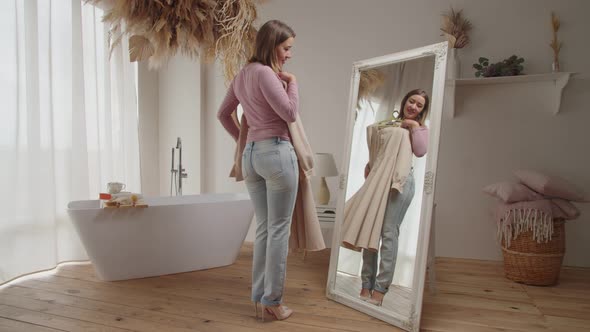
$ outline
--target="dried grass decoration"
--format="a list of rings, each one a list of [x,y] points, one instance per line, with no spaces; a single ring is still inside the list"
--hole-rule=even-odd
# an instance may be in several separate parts
[[[255,39],[257,31],[252,25],[257,16],[255,4],[249,0],[227,0],[223,1],[218,1],[215,13],[215,32],[216,42],[214,50],[215,55],[222,60],[224,67],[224,76],[228,82],[232,80],[246,62],[254,53]]]
[[[207,60],[220,59],[224,68],[224,75],[227,82],[231,81],[252,53],[256,32],[253,23],[258,17],[254,0],[129,0],[112,2],[108,0],[85,0],[90,3],[110,2],[114,6],[106,11],[103,21],[110,24],[110,50],[119,45],[123,36],[129,36],[130,61],[149,60],[149,68],[159,68],[178,52],[191,57],[198,57],[202,52]]]
[[[357,104],[357,108],[360,109],[360,104],[362,100],[367,100],[376,90],[380,86],[384,83],[385,78],[383,73],[378,70],[374,69],[368,69],[370,70],[365,70],[360,73],[359,88],[358,99]]]
[[[559,53],[563,44],[558,40],[557,33],[560,27],[560,19],[556,16],[554,12],[551,12],[552,34],[553,38],[550,45],[553,51],[553,70],[557,72],[560,71],[559,60]]]
[[[469,44],[470,41],[468,36],[468,32],[473,29],[472,23],[465,18],[462,13],[462,10],[456,11],[451,7],[450,12],[442,14],[443,21],[442,26],[440,30],[443,32],[442,36],[445,36],[448,41],[451,48],[462,48]]]

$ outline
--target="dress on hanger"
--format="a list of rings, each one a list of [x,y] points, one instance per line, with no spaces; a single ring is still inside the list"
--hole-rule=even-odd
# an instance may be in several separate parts
[[[401,193],[411,168],[413,156],[409,130],[396,126],[383,126],[376,123],[367,127],[367,139],[369,147],[369,165],[371,170],[363,185],[345,204],[342,246],[359,252],[362,248],[378,251],[381,233],[389,192],[393,187]]]

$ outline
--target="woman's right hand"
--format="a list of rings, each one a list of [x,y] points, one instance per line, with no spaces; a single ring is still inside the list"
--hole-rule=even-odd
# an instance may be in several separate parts
[[[367,163],[364,171],[364,175],[365,179],[367,178],[370,172],[370,168],[369,163]]]
[[[414,120],[408,119],[404,119],[402,122],[401,127],[404,128],[411,130],[420,127],[420,123]]]
[[[282,72],[278,72],[279,78],[282,80],[288,82],[286,83],[291,83],[296,81],[296,78],[294,74],[288,72],[280,71]]]

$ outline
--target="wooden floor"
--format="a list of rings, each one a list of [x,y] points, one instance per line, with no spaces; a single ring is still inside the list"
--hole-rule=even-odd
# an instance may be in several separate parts
[[[0,290],[0,331],[171,331],[395,331],[399,329],[325,298],[329,255],[328,251],[309,253],[304,262],[301,255],[290,255],[284,302],[296,311],[288,320],[261,323],[254,318],[253,305],[249,302],[250,270],[252,251],[251,246],[244,246],[237,262],[233,266],[189,273],[119,282],[101,282],[96,278],[91,265],[61,265],[55,274],[21,281]],[[437,262],[437,295],[425,294],[422,324],[422,331],[486,332],[495,331],[590,331],[590,269],[564,269],[559,286],[548,288],[523,286],[504,279],[501,264],[494,262],[439,258]]]

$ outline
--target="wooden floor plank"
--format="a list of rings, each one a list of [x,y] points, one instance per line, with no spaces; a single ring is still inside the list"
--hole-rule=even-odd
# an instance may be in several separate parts
[[[0,304],[0,317],[11,319],[31,324],[38,325],[65,331],[77,332],[81,331],[96,332],[117,332],[128,331],[130,330],[106,326],[107,325],[96,324],[79,319],[73,319],[45,313],[41,311],[32,310]]]
[[[62,264],[53,275],[35,277],[17,282],[0,291],[0,331],[41,331],[238,331],[364,331],[393,332],[401,330],[374,318],[330,300],[325,295],[330,251],[309,252],[304,260],[302,253],[289,254],[284,301],[296,312],[286,321],[261,322],[254,317],[254,307],[250,301],[252,245],[244,245],[235,264],[220,268],[156,277],[113,282],[104,282],[98,278],[91,264]],[[502,262],[447,258],[436,258],[436,294],[425,292],[421,323],[422,331],[439,332],[529,332],[590,332],[590,269],[563,268],[559,284],[554,287],[534,287],[515,283],[505,278]]]
[[[64,330],[59,330],[37,325],[23,322],[16,320],[0,317],[0,332],[58,332]]]
[[[434,304],[425,301],[423,308],[422,318],[442,322],[459,322],[466,325],[483,326],[491,327],[510,330],[524,331],[535,330],[547,330],[547,326],[541,314],[528,314],[520,312],[510,312],[503,310],[485,310],[462,305],[456,305]]]
[[[26,280],[21,286],[42,289],[48,289],[66,295],[73,295],[100,301],[118,303],[132,307],[169,313],[177,313],[181,315],[192,317],[198,317],[204,320],[224,322],[257,328],[259,325],[253,317],[254,306],[249,301],[247,296],[234,296],[237,300],[232,303],[227,303],[227,298],[217,294],[194,295],[191,297],[181,293],[172,297],[161,291],[126,289],[120,286],[115,289],[111,289],[106,285],[83,281],[69,281],[64,278],[54,277],[51,282],[34,280]],[[345,311],[340,304],[324,299],[321,304],[307,303],[302,306],[289,304],[297,313],[286,322],[290,323],[299,322],[304,326],[287,327],[282,330],[302,331],[308,324],[317,329],[325,328],[350,329],[351,326],[370,327],[374,330],[380,330],[384,323],[347,307]],[[385,331],[392,331],[388,325]]]
[[[4,293],[16,296],[69,306],[79,308],[96,311],[109,314],[113,314],[125,317],[130,317],[168,326],[170,330],[177,328],[196,329],[205,320],[200,320],[193,318],[174,314],[170,314],[155,310],[150,310],[126,306],[127,305],[116,304],[93,300],[71,295],[66,295],[42,289],[29,288],[18,286],[14,286],[6,289]]]
[[[480,297],[487,297],[492,299],[512,301],[529,301],[530,297],[521,287],[517,287],[509,289],[497,289],[483,283],[479,285],[473,285],[457,283],[443,282],[437,282],[436,287],[438,292],[445,294],[466,295]],[[424,296],[429,297],[428,293]]]
[[[516,329],[493,326],[488,326],[461,321],[438,320],[426,318],[421,320],[421,331],[426,332],[502,332],[545,332],[550,331],[545,327],[521,329]]]
[[[555,316],[547,315],[545,318],[553,331],[590,332],[590,316],[588,316],[584,319],[580,319],[564,317]]]
[[[120,312],[105,312],[96,308],[87,309],[69,305],[64,305],[51,300],[47,301],[32,299],[27,297],[4,294],[0,300],[0,304],[2,304],[33,311],[37,311],[62,317],[83,320],[89,322],[132,331],[158,332],[161,331],[180,332],[199,331],[218,331],[222,329],[228,329],[231,325],[214,322],[188,328],[161,324],[153,321],[147,321],[133,317],[121,315]],[[249,331],[255,331],[255,329],[249,329]]]

